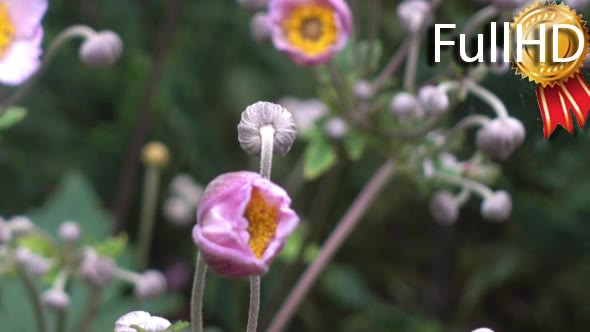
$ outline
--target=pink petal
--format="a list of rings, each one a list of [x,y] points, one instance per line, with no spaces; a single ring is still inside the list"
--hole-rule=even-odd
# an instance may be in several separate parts
[[[46,0],[0,0],[0,3],[4,3],[8,8],[13,25],[15,26],[16,38],[34,38],[40,25],[42,19],[46,12],[48,4]]]
[[[9,85],[17,85],[22,83],[35,73],[41,64],[39,58],[42,53],[40,45],[43,35],[42,29],[38,29],[32,39],[25,39],[23,40],[17,39],[12,42],[2,57],[0,57],[0,82]]]

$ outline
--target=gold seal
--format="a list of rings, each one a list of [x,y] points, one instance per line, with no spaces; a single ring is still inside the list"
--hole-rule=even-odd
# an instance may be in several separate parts
[[[550,2],[542,3],[538,2],[532,4],[515,17],[511,27],[511,59],[517,74],[545,87],[554,85],[560,82],[564,82],[579,72],[588,53],[589,39],[586,22],[582,20],[582,16],[577,14],[575,10],[570,9],[567,5]],[[516,36],[518,23],[522,28],[522,40],[540,40],[541,24],[545,25],[545,62],[540,61],[540,47],[536,45],[523,45],[522,62],[517,62]],[[580,56],[569,62],[553,62],[553,42],[558,42],[558,54],[560,58],[565,59],[575,55],[581,42],[585,45]],[[577,28],[582,32],[584,39],[580,40],[574,31],[567,29],[559,29],[557,41],[553,41],[553,27],[557,24],[568,24]]]

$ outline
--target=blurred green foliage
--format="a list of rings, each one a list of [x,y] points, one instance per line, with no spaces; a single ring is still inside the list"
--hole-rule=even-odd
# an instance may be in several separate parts
[[[299,310],[290,331],[371,331],[460,332],[486,325],[498,331],[590,331],[590,198],[590,176],[588,172],[590,137],[586,128],[572,136],[562,131],[544,142],[533,85],[508,74],[487,79],[483,84],[498,95],[527,128],[527,141],[508,161],[501,164],[503,172],[498,186],[512,193],[514,201],[514,215],[506,224],[490,224],[480,219],[478,200],[473,200],[462,210],[459,223],[450,228],[433,223],[427,209],[430,189],[404,175],[395,178],[384,191]],[[30,217],[52,233],[60,222],[72,219],[82,223],[85,236],[100,239],[114,227],[108,211],[112,209],[119,178],[157,47],[156,40],[167,2],[163,0],[110,1],[106,0],[52,0],[45,22],[46,44],[60,31],[75,22],[119,32],[125,44],[125,55],[113,69],[90,70],[78,62],[76,42],[63,49],[23,105],[30,111],[19,123],[0,117],[0,211],[7,216],[33,210]],[[250,14],[239,8],[234,0],[184,1],[172,38],[172,45],[153,103],[150,137],[163,141],[171,148],[173,162],[165,173],[165,182],[179,172],[188,172],[204,184],[223,171],[257,168],[256,159],[245,156],[236,141],[236,126],[243,108],[257,100],[275,100],[284,95],[311,97],[319,94],[313,72],[295,66],[270,47],[253,44],[248,29]],[[302,183],[303,190],[293,198],[296,209],[305,220],[318,224],[312,242],[320,244],[381,160],[376,149],[367,150],[360,161],[346,161],[360,157],[362,141],[347,143],[349,157],[318,139],[312,139],[305,154],[306,143],[299,141],[287,158],[276,158],[272,177],[283,185],[300,158],[314,159],[304,170],[312,178],[334,166],[318,180]],[[210,274],[205,303],[205,324],[236,332],[246,326],[247,282],[222,280]],[[186,320],[190,285],[184,285],[183,307],[175,295],[153,303],[139,303],[129,299],[112,302],[112,294],[126,293],[125,284],[114,283],[104,295],[101,315],[94,331],[108,331],[119,314],[143,307],[156,314]],[[165,270],[174,261],[192,262],[195,251],[189,228],[177,229],[159,216],[151,265]],[[0,286],[0,327],[12,331],[33,331],[28,319],[32,314],[20,282],[3,280]],[[263,320],[278,308],[267,304],[276,292],[283,293],[294,283],[283,258],[275,263],[263,283]],[[382,67],[401,42],[404,36],[395,18],[395,2],[385,2],[381,14]],[[480,7],[475,1],[444,1],[438,20],[462,24]],[[126,226],[134,243],[141,180],[134,179],[132,212]],[[481,102],[470,98],[455,111],[456,119],[477,112],[489,112]],[[366,4],[358,0],[355,10],[360,37],[367,36]],[[89,292],[74,284],[72,308],[78,311]],[[422,58],[418,80],[427,79],[442,68],[430,68]],[[468,135],[461,157],[471,156],[473,137]],[[120,243],[103,244],[110,251]]]

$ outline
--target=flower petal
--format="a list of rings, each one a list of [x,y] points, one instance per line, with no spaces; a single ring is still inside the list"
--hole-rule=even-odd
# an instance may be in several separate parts
[[[40,46],[43,35],[43,29],[38,29],[35,36],[31,39],[21,40],[17,39],[11,44],[4,55],[0,59],[0,82],[6,84],[13,85],[17,85],[22,83],[26,80],[39,68],[40,64],[39,56],[43,53]]]
[[[8,8],[12,22],[15,27],[16,38],[34,38],[40,25],[41,21],[47,10],[48,5],[47,0],[2,0],[0,3],[4,3]]]

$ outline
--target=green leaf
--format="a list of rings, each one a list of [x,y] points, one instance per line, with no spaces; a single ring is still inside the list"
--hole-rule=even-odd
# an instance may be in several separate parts
[[[335,147],[323,137],[317,137],[310,142],[305,151],[304,158],[305,162],[304,173],[305,178],[310,179],[315,179],[327,171],[337,163],[337,153]]]
[[[343,143],[348,155],[351,160],[359,160],[362,156],[366,146],[366,141],[364,137],[360,135],[355,133],[350,133],[345,139]]]
[[[18,245],[22,246],[27,248],[33,252],[42,256],[48,257],[52,257],[57,250],[54,246],[50,239],[37,233],[32,233],[23,237],[18,239]]]
[[[93,245],[94,248],[99,255],[104,256],[113,257],[117,257],[121,255],[125,250],[127,246],[128,240],[128,236],[125,234],[121,234],[115,237],[111,237],[103,241]]]
[[[178,321],[168,328],[166,331],[175,332],[181,331],[189,327],[190,324],[187,322],[182,321]]]
[[[25,108],[19,107],[14,106],[7,109],[0,113],[0,130],[8,129],[9,128],[21,121],[25,118],[27,114],[27,110]]]

